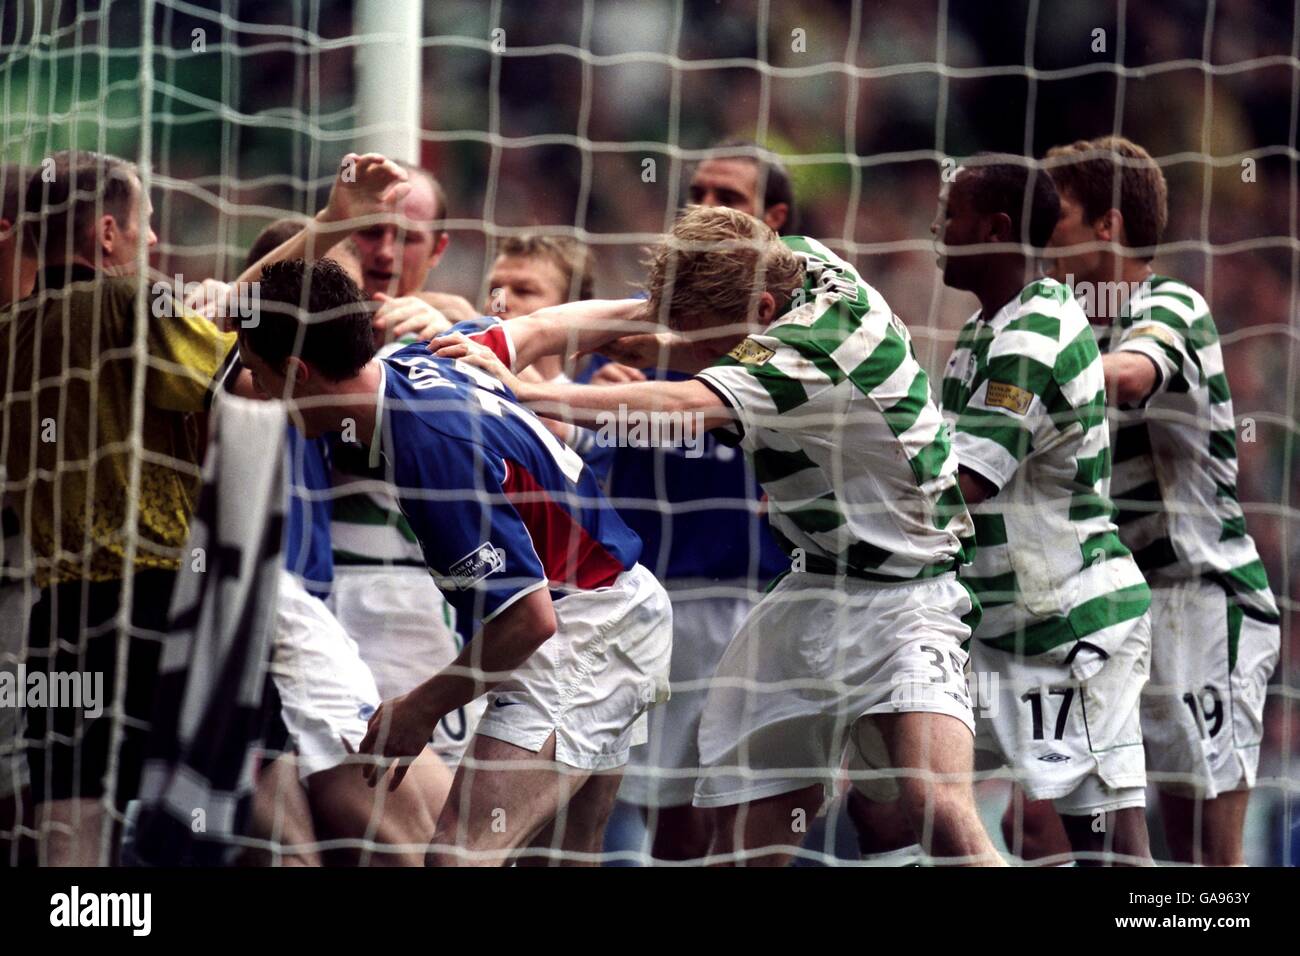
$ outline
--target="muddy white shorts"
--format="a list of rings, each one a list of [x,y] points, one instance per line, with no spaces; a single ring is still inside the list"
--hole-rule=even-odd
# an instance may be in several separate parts
[[[329,604],[340,624],[356,642],[361,656],[373,675],[382,700],[405,694],[453,662],[463,647],[454,627],[454,612],[425,569],[405,566],[379,567],[336,565]],[[444,716],[435,728],[429,746],[453,770],[462,756],[486,702],[481,698]]]
[[[1179,796],[1213,799],[1221,793],[1254,786],[1263,731],[1263,714],[1267,684],[1279,659],[1280,626],[1244,615],[1221,586],[1200,579],[1152,587],[1152,674],[1141,701],[1141,717],[1149,771],[1158,789]]]
[[[909,712],[930,712],[953,716],[973,732],[973,716],[965,676],[967,655],[961,646],[971,635],[961,618],[971,611],[971,598],[954,574],[898,584],[881,584],[862,580],[802,572],[787,574],[754,608],[722,657],[706,704],[699,732],[701,771],[693,803],[705,807],[734,805],[821,784],[829,789],[861,717]]]
[[[367,732],[367,722],[381,701],[373,677],[359,655],[357,646],[322,601],[308,593],[295,575],[281,571],[277,611],[277,625],[274,637],[271,672],[281,703],[281,713],[297,758],[300,779],[343,763],[347,755],[342,738],[356,750]]]
[[[1046,655],[1022,656],[973,642],[971,668],[992,691],[992,706],[982,708],[976,747],[997,754],[1032,800],[1053,800],[1058,813],[1077,816],[1145,806],[1146,775],[1138,704],[1150,666],[1150,617],[1145,615],[1121,625],[1128,634],[1105,643],[1116,650],[1103,660],[1088,642],[1077,642],[1070,664]]]
[[[556,737],[556,761],[571,767],[596,772],[626,765],[630,747],[646,741],[647,711],[653,704],[667,699],[672,638],[672,609],[667,593],[648,570],[639,564],[620,575],[611,587],[567,594],[554,602],[557,632],[505,681],[487,694],[487,706],[476,732],[537,753],[553,732]]]
[[[693,799],[699,762],[698,731],[710,684],[725,651],[756,602],[757,595],[748,594],[743,584],[736,586],[702,582],[698,587],[675,587],[669,581],[669,593],[672,603],[674,636],[670,671],[671,699],[649,712],[648,742],[632,749],[618,799],[643,807],[667,807],[689,805]]]

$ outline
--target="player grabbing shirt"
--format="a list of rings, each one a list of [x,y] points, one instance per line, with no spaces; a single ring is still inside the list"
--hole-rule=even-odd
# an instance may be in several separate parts
[[[498,382],[464,364],[433,357],[419,344],[378,361],[357,286],[327,259],[308,269],[299,261],[277,263],[262,272],[263,317],[258,326],[241,330],[241,353],[264,391],[292,398],[291,413],[308,438],[353,427],[368,445],[370,466],[380,467],[421,547],[430,575],[476,635],[454,662],[408,693],[380,705],[360,750],[395,759],[421,753],[437,720],[486,692],[488,705],[439,819],[429,858],[437,864],[500,862],[540,834],[563,805],[568,807],[560,850],[597,853],[628,749],[644,736],[646,710],[666,690],[672,619],[666,593],[637,562],[641,544],[605,502],[589,470]],[[484,766],[488,762],[528,761],[508,770]],[[383,777],[378,762],[367,771],[373,784]],[[399,766],[391,786],[400,784],[405,768]],[[310,322],[297,315],[304,301]]]
[[[694,804],[716,808],[713,852],[756,851],[769,862],[789,859],[791,813],[816,814],[847,746],[868,732],[881,736],[905,766],[932,771],[900,779],[901,805],[942,855],[997,862],[975,811],[969,781],[973,719],[963,672],[974,602],[955,576],[973,528],[957,487],[956,461],[904,326],[851,266],[814,241],[796,236],[782,240],[754,218],[730,209],[696,209],[685,213],[653,255],[649,304],[632,301],[560,306],[511,323],[493,349],[466,339],[436,340],[430,347],[494,371],[528,404],[566,404],[576,420],[595,428],[609,414],[637,414],[652,428],[657,415],[688,415],[744,448],[768,497],[770,523],[791,558],[790,571],[764,596],[727,649],[705,707],[699,738],[702,773]],[[601,348],[629,330],[610,323],[647,315],[667,315],[673,334],[652,336],[642,357],[700,374],[686,381],[651,381],[594,388],[521,383],[508,366],[525,366],[541,354]]]

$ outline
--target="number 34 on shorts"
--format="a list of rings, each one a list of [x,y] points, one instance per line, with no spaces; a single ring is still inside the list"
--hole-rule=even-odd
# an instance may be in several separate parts
[[[954,643],[942,640],[928,641],[922,640],[911,643],[906,656],[906,665],[891,675],[891,702],[898,711],[933,710],[937,695],[944,695],[960,707],[968,709],[972,708],[972,690],[979,701],[979,684],[974,675],[969,675],[969,655]]]

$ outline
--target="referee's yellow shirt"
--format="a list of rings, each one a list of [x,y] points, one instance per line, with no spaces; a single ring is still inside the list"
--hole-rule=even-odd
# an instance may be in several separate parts
[[[165,302],[157,308],[149,280],[145,282],[146,359],[142,426],[138,441],[132,440],[134,386],[142,367],[135,353],[138,277],[110,278],[85,266],[47,268],[34,294],[0,316],[0,458],[5,499],[16,512],[35,558],[33,573],[38,588],[73,580],[107,581],[125,577],[127,544],[134,536],[135,558],[130,571],[178,568],[199,489],[204,415],[227,363],[234,358],[235,334],[219,332],[211,322]],[[131,465],[138,456],[141,470],[136,521],[127,528]]]

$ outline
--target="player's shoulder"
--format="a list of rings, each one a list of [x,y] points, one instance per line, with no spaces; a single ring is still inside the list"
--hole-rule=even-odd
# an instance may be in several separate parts
[[[503,326],[504,322],[500,316],[479,315],[473,318],[460,321],[451,326],[445,334],[460,333],[469,336],[481,333],[487,330]]]
[[[1090,342],[1095,350],[1095,338],[1086,314],[1067,286],[1053,279],[1044,277],[1029,283],[995,320],[998,333],[990,349],[990,356],[1009,353],[1027,354],[1050,367],[1061,353],[1079,348],[1082,340]]]
[[[990,347],[990,357],[1012,354],[1027,356],[1049,367],[1055,365],[1057,355],[1072,344],[1090,328],[1086,315],[1073,297],[1068,286],[1049,278],[1032,281],[992,321],[996,335]]]
[[[1041,277],[1029,283],[1020,293],[1011,310],[1013,321],[1033,326],[1035,331],[1058,338],[1063,334],[1071,336],[1077,332],[1078,326],[1088,324],[1086,313],[1073,295],[1069,286],[1049,277]],[[1033,322],[1035,315],[1044,321]]]
[[[414,396],[427,395],[436,390],[441,398],[452,396],[459,397],[474,384],[462,371],[456,368],[456,361],[430,353],[427,342],[416,342],[400,346],[386,354],[380,353],[377,357],[386,368],[385,385],[390,400],[400,398],[409,404]]]
[[[1152,315],[1170,324],[1181,323],[1189,328],[1198,323],[1212,323],[1208,302],[1201,293],[1184,281],[1171,277],[1156,275],[1138,284],[1130,298],[1128,311],[1134,321],[1140,321],[1145,315]]]

